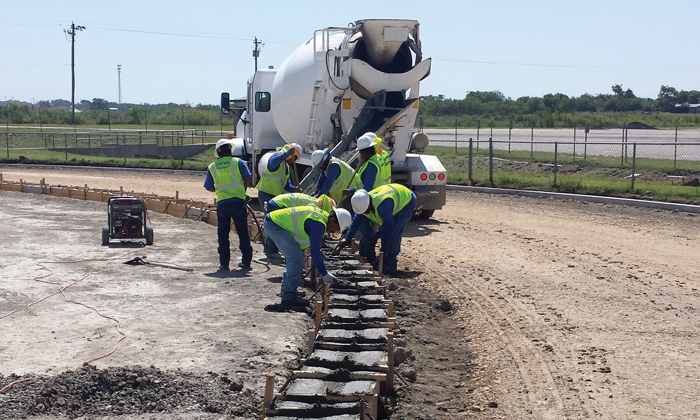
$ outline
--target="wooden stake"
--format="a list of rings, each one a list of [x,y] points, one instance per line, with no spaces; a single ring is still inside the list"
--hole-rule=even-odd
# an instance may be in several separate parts
[[[394,315],[394,302],[390,300],[385,300],[384,303],[386,306],[386,310],[388,318],[389,317],[393,317]]]
[[[387,382],[386,386],[387,388],[387,392],[393,391],[394,387],[393,383],[394,381],[394,353],[393,332],[387,332],[387,359],[388,367],[387,378]]]
[[[317,301],[316,304],[316,313],[315,324],[315,328],[317,331],[320,330],[322,313],[322,301]]]
[[[314,329],[309,329],[307,333],[307,357],[308,357],[313,353],[314,349],[315,340],[316,334],[316,330]]]
[[[267,409],[269,408],[271,404],[273,399],[274,389],[274,379],[275,375],[270,373],[269,372],[266,376],[265,392],[264,396],[263,409],[263,417],[265,417]]]

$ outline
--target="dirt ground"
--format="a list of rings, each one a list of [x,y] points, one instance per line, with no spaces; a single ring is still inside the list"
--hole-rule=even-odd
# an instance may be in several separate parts
[[[447,206],[428,221],[411,221],[406,229],[399,264],[403,276],[388,280],[399,323],[398,344],[405,348],[408,359],[400,365],[396,405],[390,409],[390,419],[695,419],[700,411],[700,315],[700,264],[697,259],[698,218],[690,214],[619,206],[458,192],[449,192]],[[147,407],[130,417],[104,411],[105,418],[253,418],[242,401],[261,398],[264,372],[275,371],[282,376],[295,363],[307,321],[305,314],[267,314],[260,309],[275,296],[280,267],[259,265],[247,279],[213,277],[215,229],[207,225],[151,214],[157,242],[153,248],[97,248],[99,228],[105,204],[0,193],[1,246],[0,264],[3,280],[0,290],[0,376],[1,388],[13,374],[57,375],[115,347],[115,323],[106,319],[86,321],[86,309],[65,303],[57,296],[18,315],[4,316],[18,305],[49,293],[55,285],[38,282],[75,283],[75,300],[97,295],[106,316],[120,315],[127,336],[113,354],[90,364],[100,368],[132,366],[154,367],[165,373],[195,374],[203,384],[213,377],[244,385],[220,397],[239,401],[224,411],[178,408],[157,417]],[[202,189],[203,175],[0,168],[4,179],[72,185],[129,190],[210,201],[212,196]],[[195,274],[166,269],[121,266],[118,261],[146,252],[151,260],[195,266]],[[21,238],[23,229],[33,226],[43,228],[43,238]],[[21,384],[0,396],[0,415],[3,405]],[[72,268],[70,261],[82,260],[81,269]],[[90,237],[95,243],[77,247]],[[239,328],[247,322],[257,328]],[[149,272],[147,281],[137,278]]]

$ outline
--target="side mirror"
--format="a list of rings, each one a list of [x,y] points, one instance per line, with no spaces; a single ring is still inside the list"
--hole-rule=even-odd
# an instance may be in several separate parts
[[[230,97],[228,92],[225,92],[221,93],[221,103],[220,105],[222,114],[230,114],[231,110],[230,109]]]

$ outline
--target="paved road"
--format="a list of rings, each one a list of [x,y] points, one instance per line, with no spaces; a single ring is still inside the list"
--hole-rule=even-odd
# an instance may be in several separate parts
[[[676,130],[627,130],[623,144],[623,129],[591,130],[587,135],[582,128],[577,130],[574,140],[574,129],[493,129],[494,148],[504,150],[525,150],[553,152],[556,144],[559,152],[580,155],[594,155],[619,156],[624,153],[631,158],[633,151],[633,144],[637,143],[637,156],[641,157],[670,159],[689,160],[700,160],[700,129],[679,130],[676,135]],[[488,148],[488,140],[491,135],[491,130],[482,128],[477,135],[477,128],[455,129],[429,129],[424,131],[430,138],[432,145],[455,146],[455,138],[459,147],[467,147],[470,137],[473,141],[473,147],[479,149]]]

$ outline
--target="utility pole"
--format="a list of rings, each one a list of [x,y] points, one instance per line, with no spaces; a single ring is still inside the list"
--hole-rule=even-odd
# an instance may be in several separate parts
[[[257,40],[257,36],[254,39],[254,46],[253,55],[255,63],[255,70],[257,73],[258,65],[258,59],[260,51],[259,47],[261,48],[265,44],[260,41]]]
[[[121,80],[121,64],[119,64],[117,65],[118,75],[118,103],[120,104],[122,103],[122,99]]]
[[[71,59],[72,81],[72,107],[71,112],[72,120],[72,124],[75,129],[75,120],[74,116],[75,112],[75,81],[74,58],[74,49],[76,30],[79,31],[86,29],[84,26],[76,25],[72,21],[70,30],[64,30],[64,33],[71,36]]]

